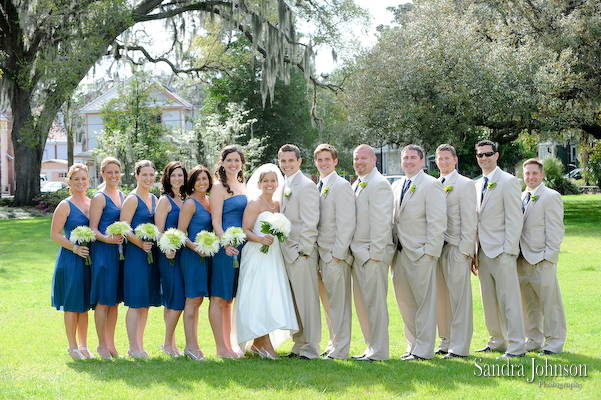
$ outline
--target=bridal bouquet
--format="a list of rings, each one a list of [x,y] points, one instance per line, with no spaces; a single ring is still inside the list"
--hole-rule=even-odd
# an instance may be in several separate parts
[[[122,235],[126,240],[127,235],[131,234],[133,230],[129,223],[122,221],[117,221],[107,227],[105,234],[111,238],[117,235]],[[123,251],[123,245],[119,243],[119,260],[124,260]]]
[[[237,247],[242,244],[246,241],[246,235],[243,230],[239,227],[231,227],[226,230],[221,238],[221,243],[224,248],[227,244],[234,247]],[[236,255],[234,255],[234,268],[238,268],[239,264],[238,259]]]
[[[202,230],[197,235],[195,239],[195,243],[197,246],[195,250],[196,252],[200,252],[210,257],[214,256],[218,252],[220,245],[219,237],[215,233]],[[203,262],[205,257],[200,256],[200,261]]]
[[[287,239],[290,233],[291,229],[291,224],[290,220],[281,213],[273,213],[262,222],[261,232],[267,234],[271,235],[275,237],[281,242]],[[269,250],[269,246],[263,245],[260,250],[266,254]]]
[[[186,235],[181,231],[176,228],[170,228],[165,231],[161,236],[158,242],[158,246],[161,251],[166,254],[179,249],[185,244],[186,240]],[[173,257],[170,261],[170,265],[175,265],[175,260]]]
[[[144,241],[157,241],[159,237],[160,233],[158,227],[151,223],[146,223],[138,225],[135,229],[135,233],[137,237]],[[146,254],[148,254],[148,263],[153,263],[152,250]]]
[[[72,230],[71,234],[69,239],[72,244],[86,246],[90,243],[96,241],[96,236],[92,229],[87,226],[78,226]],[[92,265],[90,254],[86,258],[86,265]]]

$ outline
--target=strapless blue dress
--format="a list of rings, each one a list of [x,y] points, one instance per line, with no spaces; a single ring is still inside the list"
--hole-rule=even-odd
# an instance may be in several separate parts
[[[185,303],[184,290],[184,283],[180,267],[180,262],[181,250],[177,251],[175,256],[173,266],[170,262],[171,260],[166,257],[164,253],[158,250],[158,263],[161,281],[161,304],[168,309],[183,311]],[[164,230],[172,228],[177,228],[180,210],[179,206],[166,194],[161,197],[167,197],[171,203],[171,209],[167,215]]]
[[[52,279],[51,294],[51,305],[61,311],[83,313],[92,308],[90,300],[90,291],[91,277],[90,266],[85,265],[85,259],[75,254],[71,251],[61,246],[59,250]],[[64,225],[65,237],[69,240],[72,230],[81,225],[88,226],[90,221],[87,216],[72,203],[66,199],[70,207],[70,213]]]
[[[124,277],[124,304],[129,307],[134,308],[147,308],[152,306],[157,307],[161,305],[160,285],[159,270],[156,264],[157,257],[156,250],[156,243],[153,247],[153,263],[148,263],[147,253],[139,247],[131,243],[125,248]],[[154,214],[156,206],[156,198],[152,195],[152,212],[149,212],[148,208],[143,200],[134,193],[138,201],[138,204],[131,223],[133,229],[144,223],[154,223]]]
[[[119,261],[119,245],[97,241],[93,243],[91,252],[92,264],[91,268],[92,278],[90,300],[93,304],[99,304],[107,306],[115,306],[123,301],[123,261]],[[99,231],[105,234],[108,226],[115,222],[119,221],[120,215],[120,208],[105,193],[101,192],[105,197],[105,206],[98,225]],[[123,204],[123,193],[119,190],[119,195]]]
[[[222,247],[212,260],[210,280],[210,296],[220,297],[228,301],[232,300],[235,295],[237,288],[239,270],[233,266],[234,261],[233,257],[227,256],[223,247]],[[247,199],[246,195],[236,195],[225,200],[223,204],[222,223],[222,227],[224,231],[231,226],[242,227],[242,219],[245,208],[247,204]],[[243,247],[242,245],[238,247],[239,252]]]
[[[184,246],[180,260],[180,266],[184,280],[185,294],[185,298],[207,297],[209,294],[209,273],[212,257],[205,257],[203,262],[200,261],[200,254]],[[189,224],[187,236],[190,240],[195,241],[197,235],[200,231],[205,230],[209,232],[213,230],[211,216],[205,207],[193,198],[189,198],[185,202],[194,202],[196,210]]]

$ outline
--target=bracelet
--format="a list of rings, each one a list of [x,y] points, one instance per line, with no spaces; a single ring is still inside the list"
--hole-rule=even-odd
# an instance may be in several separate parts
[[[73,253],[76,254],[77,254],[77,250],[79,247],[78,245],[74,245],[73,249],[72,250]]]

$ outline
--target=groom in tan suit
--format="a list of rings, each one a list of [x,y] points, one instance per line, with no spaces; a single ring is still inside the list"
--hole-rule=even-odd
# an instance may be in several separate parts
[[[444,359],[468,356],[473,330],[473,316],[472,289],[470,275],[470,267],[475,248],[477,218],[476,203],[476,189],[472,180],[459,174],[455,168],[458,160],[455,148],[448,144],[441,144],[436,151],[436,162],[441,174],[440,180],[445,191],[447,216],[447,228],[444,235],[445,243],[437,267],[437,320],[438,332],[440,339],[437,354],[444,354]]]
[[[407,361],[433,358],[436,335],[436,266],[442,250],[445,230],[447,225],[445,196],[441,183],[433,177],[423,172],[424,152],[420,146],[410,145],[403,148],[401,155],[401,165],[406,176],[393,184],[394,199],[393,234],[397,247],[392,265],[391,274],[396,300],[403,319],[405,336],[409,346],[402,360]]]
[[[317,245],[320,257],[319,261],[320,295],[322,302],[330,336],[329,342],[323,354],[325,360],[330,359],[346,359],[349,355],[351,339],[352,309],[351,286],[351,267],[353,258],[350,252],[350,244],[355,228],[355,201],[353,189],[348,181],[337,174],[335,168],[338,162],[338,152],[331,144],[321,144],[314,150],[314,162],[320,174],[318,189],[320,193],[320,221],[318,227]]]
[[[522,194],[524,224],[520,241],[521,254],[518,258],[517,265],[523,304],[526,334],[526,351],[541,351],[540,355],[548,355],[562,352],[567,332],[565,315],[557,275],[557,265],[561,243],[565,232],[563,221],[563,203],[561,195],[554,190],[547,188],[543,182],[544,174],[542,161],[536,159],[530,159],[523,163],[523,177],[527,188]]]
[[[301,359],[314,359],[320,357],[321,327],[321,316],[319,304],[319,289],[317,267],[318,253],[315,245],[317,237],[317,226],[319,222],[319,195],[316,185],[299,170],[302,161],[298,147],[287,143],[279,149],[278,155],[280,168],[286,177],[281,205],[281,211],[291,222],[292,228],[287,240],[283,242],[281,247],[294,299],[299,326],[299,331],[293,335],[294,345],[289,357],[300,356]]]
[[[485,324],[490,336],[487,346],[476,352],[499,351],[505,353],[498,359],[521,356],[526,353],[524,323],[516,262],[519,251],[519,243],[523,222],[520,197],[521,186],[517,178],[501,170],[497,165],[499,154],[494,143],[484,139],[476,144],[477,161],[483,172],[483,177],[476,181],[478,225],[478,244],[477,259],[472,262],[472,271],[479,276]]]
[[[393,193],[389,183],[377,170],[375,153],[370,146],[363,144],[355,148],[353,165],[359,179],[353,184],[356,208],[356,227],[350,246],[354,259],[352,268],[353,290],[357,315],[367,347],[362,355],[354,356],[355,360],[368,362],[379,360],[387,360],[389,356],[389,336],[388,332],[389,316],[387,307],[388,269],[394,253],[394,247],[392,236],[391,218],[393,207]]]

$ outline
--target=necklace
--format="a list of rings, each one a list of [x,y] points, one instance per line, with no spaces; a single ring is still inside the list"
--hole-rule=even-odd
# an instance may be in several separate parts
[[[275,202],[273,202],[273,206],[270,206],[268,201],[261,195],[262,196],[260,196],[267,205],[269,208],[270,209],[275,209],[276,205],[275,206]]]

